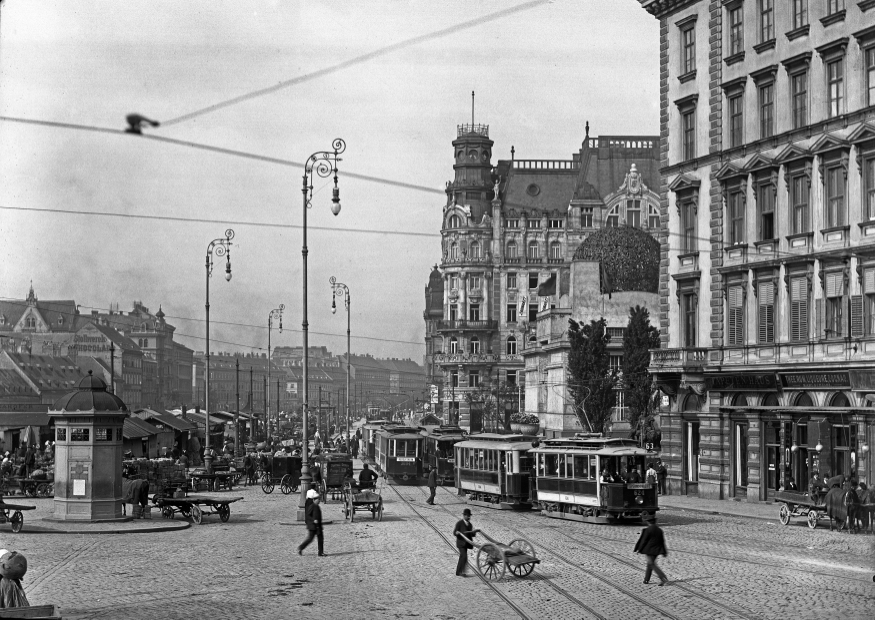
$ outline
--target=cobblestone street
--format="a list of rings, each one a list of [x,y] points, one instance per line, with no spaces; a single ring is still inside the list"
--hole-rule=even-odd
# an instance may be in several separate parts
[[[779,522],[668,509],[661,515],[670,555],[660,562],[672,583],[664,588],[642,584],[644,561],[631,551],[641,526],[603,526],[548,519],[535,514],[521,514],[474,507],[473,525],[503,543],[523,537],[533,542],[542,561],[528,578],[518,579],[509,573],[499,582],[453,576],[456,559],[451,533],[464,504],[452,488],[439,489],[436,507],[425,504],[425,487],[385,486],[385,515],[380,523],[358,512],[354,523],[345,522],[337,500],[324,505],[326,557],[317,557],[314,543],[300,558],[294,551],[306,532],[294,519],[298,495],[264,494],[259,487],[231,491],[245,500],[232,505],[231,521],[223,525],[215,515],[205,517],[204,524],[173,532],[129,534],[62,534],[28,533],[28,525],[51,511],[51,500],[33,500],[39,510],[28,513],[23,532],[15,535],[5,525],[2,546],[25,553],[30,567],[24,583],[31,604],[57,604],[66,618],[347,618],[659,618],[870,618],[875,607],[873,536],[839,534],[822,527],[812,531],[800,520],[784,528]]]

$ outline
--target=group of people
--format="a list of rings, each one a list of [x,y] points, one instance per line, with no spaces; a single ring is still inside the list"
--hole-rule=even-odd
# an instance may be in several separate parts
[[[828,471],[821,474],[815,470],[810,479],[808,489],[808,495],[818,503],[823,502],[824,498],[831,488],[839,488],[850,494],[847,504],[859,507],[851,517],[857,522],[851,525],[867,530],[875,529],[875,488],[870,489],[865,482],[860,482],[848,475],[838,475],[830,477]],[[799,490],[792,476],[788,476],[781,490]]]
[[[667,469],[661,460],[648,463],[646,472],[643,475],[638,469],[633,466],[629,466],[625,475],[621,475],[614,471],[612,471],[606,466],[602,471],[600,475],[600,481],[604,483],[640,483],[645,482],[651,484],[657,484],[657,488],[658,494],[662,495],[667,493]]]
[[[47,440],[43,446],[33,446],[21,444],[15,452],[6,451],[0,463],[0,475],[7,476],[17,476],[23,478],[31,478],[35,472],[51,470],[54,464],[54,453],[55,443]]]

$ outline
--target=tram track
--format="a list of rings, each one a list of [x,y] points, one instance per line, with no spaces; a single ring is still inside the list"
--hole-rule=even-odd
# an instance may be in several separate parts
[[[630,590],[613,582],[597,572],[582,566],[578,563],[555,550],[550,550],[551,554],[562,562],[598,580],[659,613],[670,618],[679,618],[673,614],[662,609],[639,596]],[[676,582],[672,582],[672,586],[682,590],[689,595],[704,601],[710,605],[730,614],[734,617],[738,617],[748,620],[758,620],[759,616],[747,611],[742,611],[721,601]],[[637,572],[640,571],[640,566],[628,560],[619,557],[592,544],[573,537],[566,532],[557,527],[556,530],[565,537],[582,546],[631,568]],[[521,536],[526,534],[517,527],[504,522],[503,526]],[[611,539],[615,542],[625,542],[618,539]]]

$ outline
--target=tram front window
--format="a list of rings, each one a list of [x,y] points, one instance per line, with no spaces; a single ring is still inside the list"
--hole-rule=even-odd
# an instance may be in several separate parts
[[[452,443],[445,441],[443,442],[438,442],[437,447],[437,456],[443,459],[452,457]]]
[[[546,472],[543,474],[546,476],[558,476],[558,462],[557,455],[553,454],[547,454],[545,456],[545,460]]]

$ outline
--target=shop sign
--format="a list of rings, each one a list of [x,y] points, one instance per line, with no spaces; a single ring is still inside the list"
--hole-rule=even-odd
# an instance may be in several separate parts
[[[851,386],[853,390],[875,390],[875,370],[858,370],[849,370]]]
[[[706,378],[706,385],[708,390],[721,391],[776,391],[778,387],[776,376],[772,373],[767,374],[723,374]]]
[[[850,379],[849,372],[845,371],[835,372],[816,372],[784,373],[780,373],[781,383],[785,388],[796,389],[825,388],[850,388],[851,384]]]

